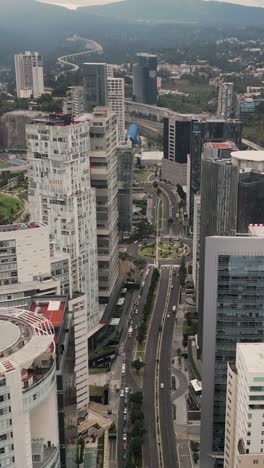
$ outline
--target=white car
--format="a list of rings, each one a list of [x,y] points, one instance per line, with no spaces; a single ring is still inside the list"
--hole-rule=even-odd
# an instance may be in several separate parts
[[[124,397],[124,391],[122,388],[120,391],[120,397]]]
[[[125,433],[123,433],[123,441],[127,441],[127,434]]]
[[[136,307],[135,311],[135,314],[138,314],[138,309]]]
[[[125,394],[128,394],[129,390],[128,386],[126,386],[125,389]]]
[[[171,315],[167,314],[167,318],[170,318],[170,316]]]
[[[161,389],[165,388],[164,387],[164,383],[161,383],[160,386]]]
[[[124,414],[127,414],[127,408],[125,407],[123,411]]]

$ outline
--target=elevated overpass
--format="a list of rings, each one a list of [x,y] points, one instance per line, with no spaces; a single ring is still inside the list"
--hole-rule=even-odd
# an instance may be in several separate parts
[[[88,57],[92,54],[94,53],[101,54],[103,53],[103,49],[101,45],[94,41],[89,39],[86,39],[78,37],[74,37],[74,40],[79,40],[85,42],[86,48],[86,50],[79,52],[62,56],[58,58],[58,62],[63,66],[69,66],[72,68],[71,69],[67,71],[77,71],[79,68],[79,64],[75,62],[77,62]]]

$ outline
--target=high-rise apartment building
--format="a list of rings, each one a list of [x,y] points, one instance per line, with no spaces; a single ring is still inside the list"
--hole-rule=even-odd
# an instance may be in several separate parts
[[[226,414],[225,443],[224,468],[249,468],[264,464],[264,434],[263,430],[264,420],[263,416],[264,404],[264,343],[238,343],[236,353],[236,362],[228,362],[227,381]]]
[[[233,109],[233,90],[234,84],[231,82],[222,82],[224,83],[220,83],[218,91],[218,101],[217,116],[220,118],[226,119],[230,119]]]
[[[91,144],[90,149],[91,184],[96,192],[97,241],[98,249],[98,266],[99,288],[100,303],[107,303],[115,285],[119,272],[118,247],[118,206],[117,195],[118,191],[117,172],[117,148],[118,144],[117,131],[117,116],[107,107],[97,107],[92,114],[84,114],[78,117],[78,121],[83,122],[89,122],[90,140]]]
[[[52,268],[50,253],[49,234],[48,227],[42,223],[32,222],[26,223],[0,226],[0,252],[1,256],[0,287],[0,307],[27,307],[31,296],[36,295],[51,295],[60,293],[60,279],[55,277]],[[57,259],[57,264],[59,270],[62,266],[61,259]],[[65,281],[65,289],[67,282]]]
[[[0,449],[0,463],[1,467],[20,468],[36,468],[42,466],[60,468],[60,459],[56,375],[56,366],[54,336],[54,331],[50,322],[44,317],[22,309],[6,308],[0,308],[0,399],[1,405],[0,418],[1,426]]]
[[[66,96],[63,101],[63,105],[62,107],[63,113],[68,114],[75,116],[79,115],[84,112],[85,107],[84,106],[84,88],[81,86],[71,86],[67,91]]]
[[[202,398],[201,445],[200,465],[204,468],[213,468],[223,466],[225,427],[227,367],[228,361],[235,361],[237,343],[249,343],[264,342],[264,263],[263,238],[251,236],[245,237],[222,237],[207,237],[205,247],[204,313],[202,376],[203,387]]]
[[[174,185],[179,184],[186,185],[187,177],[187,157],[190,152],[191,119],[181,120],[173,112],[168,117],[164,118],[163,142],[164,144],[164,158],[162,162],[162,178],[170,182]]]
[[[157,56],[152,54],[144,53],[137,53],[137,63],[133,65],[133,101],[140,102],[145,104],[156,105],[158,97],[157,82]]]
[[[117,117],[118,133],[118,140],[119,146],[123,144],[125,140],[125,99],[124,82],[124,78],[116,78],[112,77],[107,79],[108,93],[108,104],[112,112],[116,113]]]
[[[27,51],[23,54],[21,53],[15,55],[15,66],[16,80],[17,98],[29,98],[32,96],[36,99],[44,93],[43,66],[43,59],[41,55],[37,52],[31,52]]]
[[[108,105],[107,82],[107,63],[84,63],[81,68],[83,75],[84,96],[85,100],[85,111],[92,112],[95,107],[100,106],[104,106]]]
[[[97,251],[96,234],[96,210],[95,191],[91,186],[91,178],[89,156],[91,148],[88,122],[74,123],[69,116],[59,114],[35,121],[26,127],[28,147],[29,179],[29,201],[31,212],[31,219],[35,219],[48,225],[50,234],[56,251],[69,255],[71,266],[71,284],[73,292],[82,292],[86,294],[87,303],[88,333],[92,332],[99,322]]]
[[[214,119],[216,120],[210,120],[192,121],[190,143],[190,164],[189,168],[190,172],[189,177],[189,193],[187,197],[189,201],[189,206],[186,208],[189,215],[190,224],[193,220],[193,210],[194,194],[200,191],[201,173],[201,160],[204,144],[204,143],[209,142],[221,143],[226,141],[233,142],[239,149],[241,145],[242,123],[236,120],[229,120],[227,121]]]
[[[119,216],[118,221],[119,227],[119,231],[124,234],[129,234],[132,230],[133,206],[133,178],[134,156],[134,150],[131,144],[127,143],[117,149],[118,167],[118,210]]]
[[[84,294],[79,294],[76,298],[69,299],[65,296],[33,297],[29,307],[29,311],[35,314],[42,315],[51,322],[55,332],[56,354],[56,369],[57,389],[58,411],[59,431],[60,453],[60,468],[77,468],[77,450],[78,434],[80,431],[80,425],[87,415],[88,409],[89,392],[88,381],[88,369],[87,326],[87,319],[85,303],[86,299]]]

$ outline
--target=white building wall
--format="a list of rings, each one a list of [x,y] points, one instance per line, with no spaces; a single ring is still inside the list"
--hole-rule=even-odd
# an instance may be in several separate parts
[[[45,442],[50,441],[52,445],[58,446],[59,442],[58,433],[58,417],[57,400],[57,396],[56,385],[54,384],[52,389],[49,394],[47,398],[34,409],[32,411],[30,415],[30,420],[31,438],[34,439],[43,438]]]
[[[42,57],[36,52],[31,52],[27,51],[23,54],[16,54],[15,57],[16,86],[17,90],[17,98],[30,98],[32,94],[34,98],[38,98],[42,94],[44,93],[43,66]]]
[[[0,242],[7,240],[9,241],[13,239],[15,242],[18,277],[18,282],[22,283],[25,282],[32,281],[34,277],[44,274],[50,275],[50,261],[49,238],[49,234],[48,227],[44,225],[35,228],[21,229],[17,229],[5,231],[0,231]]]

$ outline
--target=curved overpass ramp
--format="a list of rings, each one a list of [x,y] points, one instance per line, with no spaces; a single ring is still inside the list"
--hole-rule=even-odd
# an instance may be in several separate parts
[[[101,45],[96,42],[92,40],[81,38],[78,37],[78,40],[84,41],[86,46],[86,50],[79,52],[62,56],[58,58],[58,62],[63,66],[69,66],[72,68],[68,71],[76,71],[79,69],[79,65],[75,62],[80,58],[84,58],[89,56],[93,53],[101,54],[103,53],[103,49]]]

